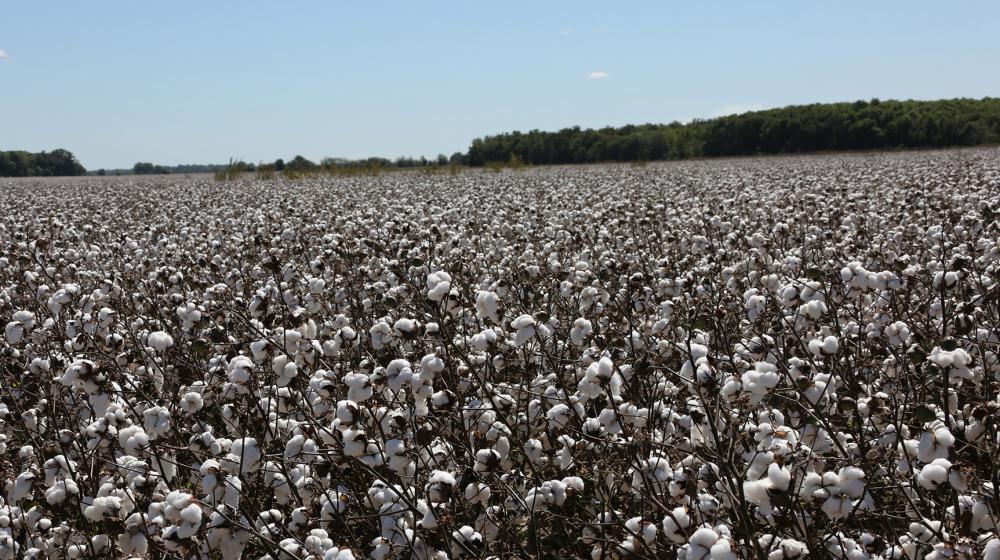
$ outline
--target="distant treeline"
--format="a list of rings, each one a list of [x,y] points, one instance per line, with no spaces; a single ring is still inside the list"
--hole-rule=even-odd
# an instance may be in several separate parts
[[[95,171],[89,171],[87,173],[100,176],[111,175],[141,175],[164,174],[210,173],[226,168],[226,164],[190,164],[170,166],[160,165],[147,162],[138,162],[130,169],[99,169]]]
[[[531,164],[559,164],[678,159],[702,157],[830,151],[965,146],[1000,143],[1000,98],[929,101],[866,101],[792,106],[686,123],[632,125],[597,129],[566,128],[557,132],[530,131],[506,133],[474,140],[463,160],[464,164],[475,165],[516,160]]]
[[[5,177],[62,176],[83,175],[86,169],[78,162],[71,152],[63,149],[57,149],[50,152],[44,152],[35,153],[24,151],[0,151],[0,176]]]
[[[441,153],[435,159],[400,157],[394,160],[378,157],[371,157],[362,159],[324,158],[317,163],[298,154],[286,162],[282,157],[272,162],[249,163],[234,159],[227,164],[194,164],[170,166],[153,164],[148,162],[138,162],[130,169],[99,169],[88,173],[101,176],[112,175],[185,174],[190,173],[239,173],[260,171],[277,172],[289,171],[300,172],[331,170],[342,168],[407,168],[461,164],[464,157],[462,153],[456,153],[449,157]]]
[[[683,123],[630,125],[597,129],[566,128],[555,132],[538,131],[505,133],[473,140],[467,153],[441,154],[433,159],[401,157],[394,160],[375,157],[363,159],[325,158],[317,163],[300,156],[256,164],[233,160],[226,164],[162,166],[140,161],[132,169],[96,170],[97,175],[188,173],[296,172],[427,167],[499,164],[560,164],[687,159],[697,157],[733,156],[811,152],[964,146],[1000,143],[1000,98],[925,101],[878,100],[793,106]],[[60,149],[35,154],[23,151],[0,152],[0,176],[48,176],[84,174],[84,168],[69,151]]]

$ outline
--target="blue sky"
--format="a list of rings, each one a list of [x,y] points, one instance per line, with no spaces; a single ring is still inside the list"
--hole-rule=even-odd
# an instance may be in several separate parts
[[[536,0],[531,2],[425,2],[11,1],[0,3],[0,149],[70,149],[87,168],[129,167],[138,160],[166,164],[223,162],[234,156],[253,162],[301,154],[310,158],[449,154],[465,150],[473,137],[505,131],[685,120],[741,110],[812,102],[880,98],[930,98],[1000,96],[999,2],[569,2]]]

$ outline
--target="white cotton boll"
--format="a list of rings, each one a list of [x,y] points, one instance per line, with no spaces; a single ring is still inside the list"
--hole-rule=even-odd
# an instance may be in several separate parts
[[[326,551],[323,557],[323,560],[356,560],[356,558],[350,549],[334,547]]]
[[[409,362],[404,359],[396,359],[391,361],[385,369],[385,377],[388,378],[389,386],[393,393],[398,393],[401,389],[412,381],[414,373]]]
[[[788,469],[781,467],[776,463],[771,463],[768,468],[767,473],[767,478],[770,483],[770,491],[784,492],[788,490],[790,486],[791,477],[791,473]]]
[[[536,322],[532,316],[527,314],[525,314],[520,316],[511,322],[511,327],[516,330],[514,342],[515,346],[520,346],[536,335]]]
[[[757,362],[754,370],[746,371],[742,376],[743,390],[750,393],[750,400],[753,405],[760,404],[769,391],[778,385],[780,381],[780,376],[775,365],[767,362]]]
[[[571,497],[584,491],[585,487],[585,484],[582,478],[573,476],[563,478],[561,482],[565,486],[565,490],[567,497]]]
[[[567,498],[567,489],[565,484],[560,480],[552,480],[546,482],[543,486],[547,487],[548,491],[546,494],[549,502],[553,505],[558,507],[563,505]]]
[[[256,439],[252,438],[237,439],[232,442],[228,459],[240,468],[240,473],[245,475],[256,470],[262,456],[261,452]]]
[[[694,532],[688,540],[691,545],[700,547],[704,549],[710,549],[719,539],[719,534],[714,530],[708,527],[701,527]]]
[[[180,512],[189,505],[193,503],[194,496],[185,492],[176,490],[166,494],[165,501],[164,515],[168,520],[175,521],[180,520]]]
[[[533,464],[538,464],[544,457],[543,450],[543,446],[540,440],[532,438],[526,441],[524,445],[524,453]]]
[[[821,510],[832,520],[837,520],[845,518],[849,516],[853,508],[851,499],[844,495],[838,494],[827,499],[823,504]]]
[[[200,393],[191,391],[184,394],[181,399],[179,405],[180,409],[187,414],[193,414],[202,409],[204,402]]]
[[[747,317],[751,322],[755,322],[765,310],[766,306],[766,299],[763,295],[751,294],[746,297],[745,305],[745,309],[747,312]]]
[[[964,433],[966,441],[971,442],[975,442],[981,438],[985,434],[987,427],[985,423],[973,420],[964,428]]]
[[[572,343],[577,346],[583,346],[593,332],[592,322],[584,318],[579,318],[575,320],[571,329],[570,336]]]
[[[433,301],[442,301],[448,294],[451,287],[451,277],[447,272],[441,271],[431,273],[427,276],[426,283],[428,291],[427,297]]]
[[[308,288],[310,292],[314,294],[318,294],[322,293],[324,289],[326,284],[324,279],[320,278],[311,278],[308,282]]]
[[[921,468],[917,478],[918,483],[924,488],[931,491],[935,490],[941,485],[948,481],[951,463],[945,459],[939,458]]]
[[[288,440],[285,445],[283,455],[286,461],[298,457],[301,452],[306,441],[306,437],[302,434],[297,434]]]
[[[832,355],[836,354],[839,350],[839,342],[837,338],[833,336],[828,336],[823,339],[821,347],[823,354],[828,355]]]
[[[602,379],[609,380],[614,372],[614,365],[611,359],[607,357],[603,357],[596,363],[596,373],[598,378]]]
[[[148,542],[146,536],[141,532],[136,533],[120,533],[117,539],[118,546],[121,548],[123,554],[128,557],[134,558],[145,557],[148,549]]]
[[[837,475],[839,478],[838,487],[848,494],[851,498],[859,498],[863,495],[865,486],[865,474],[863,470],[857,467],[849,466],[840,469]]]
[[[249,380],[254,367],[254,363],[249,357],[240,355],[233,358],[227,366],[227,377],[230,382],[241,385],[246,384]]]
[[[10,344],[17,344],[23,337],[25,330],[24,326],[20,322],[13,321],[6,325],[4,335],[5,340]]]
[[[883,333],[888,339],[890,344],[897,347],[904,347],[910,345],[910,332],[907,324],[901,321],[897,321],[885,327]]]
[[[710,548],[710,560],[738,560],[739,557],[736,554],[732,549],[731,541],[727,539],[720,539]]]
[[[374,393],[370,377],[362,373],[348,373],[343,378],[344,384],[348,386],[348,400],[354,403],[360,403],[371,399]]]
[[[348,429],[343,432],[343,452],[346,457],[361,457],[365,452],[368,444],[367,435],[363,430]]]
[[[401,336],[410,336],[415,335],[419,324],[415,321],[407,318],[401,318],[394,323],[393,330]]]
[[[501,459],[498,453],[492,449],[481,449],[476,452],[473,468],[474,472],[488,472],[496,468],[500,463]]]
[[[687,508],[682,506],[674,509],[667,515],[663,518],[662,525],[663,531],[668,538],[675,543],[684,544],[687,540],[684,530],[690,526],[691,520]]]
[[[768,555],[768,560],[795,560],[804,559],[809,552],[807,547],[804,542],[788,538],[779,539],[780,545]],[[760,545],[766,547],[772,545],[774,536],[767,535],[759,539]]]
[[[917,450],[918,452],[917,456],[920,461],[927,463],[931,462],[935,459],[948,457],[949,449],[955,444],[955,439],[949,428],[942,421],[938,420],[932,423],[929,430],[922,433],[919,441]]]
[[[84,516],[89,520],[95,522],[103,522],[104,520],[116,517],[122,508],[122,499],[117,496],[101,496],[93,499],[93,502],[84,509]]]
[[[163,352],[174,344],[173,338],[167,333],[163,331],[154,331],[148,335],[147,342],[153,349],[159,352]]]
[[[987,542],[983,550],[983,560],[1000,560],[1000,538],[992,537]]]
[[[32,486],[37,478],[35,474],[31,472],[22,472],[17,477],[13,484],[8,483],[6,488],[7,494],[7,501],[12,504],[16,503],[23,499],[27,498],[32,495]]]
[[[35,325],[35,316],[32,312],[25,310],[19,310],[12,314],[12,320],[21,324],[28,330],[32,329]]]
[[[151,439],[155,439],[166,434],[170,430],[171,420],[169,410],[165,407],[154,406],[143,411],[143,428]]]
[[[200,507],[197,503],[192,503],[180,510],[180,519],[184,522],[194,524],[200,524],[202,517],[202,512]]]
[[[799,307],[798,312],[811,320],[816,321],[820,319],[823,315],[827,313],[828,308],[823,300],[811,300],[803,304]]]
[[[475,305],[477,318],[482,319],[490,319],[495,323],[499,323],[500,319],[498,315],[498,310],[499,300],[498,295],[494,292],[484,291],[477,292]]]
[[[118,436],[119,442],[126,454],[134,457],[138,457],[143,449],[149,446],[149,437],[144,431],[142,426],[134,425],[121,428],[118,432]]]
[[[465,525],[458,530],[452,532],[451,555],[456,558],[464,557],[467,554],[478,556],[483,547],[483,539],[481,534],[475,531],[472,527]]]
[[[551,426],[563,427],[568,425],[569,422],[573,415],[573,411],[567,404],[560,403],[551,407],[546,414],[546,418]]]
[[[428,496],[428,500],[433,503],[445,502],[449,500],[457,484],[456,478],[450,473],[446,471],[435,470],[432,473],[425,487]]]
[[[47,503],[51,505],[58,505],[65,501],[68,496],[79,494],[79,489],[75,481],[67,478],[58,480],[49,488],[44,492]]]
[[[487,484],[481,483],[471,483],[466,486],[463,494],[466,501],[472,504],[487,504],[489,501],[492,494],[492,490]]]
[[[768,491],[771,485],[767,479],[760,479],[762,480],[748,481],[743,482],[743,491],[744,495],[748,501],[759,506],[766,515],[771,511],[771,501]]]

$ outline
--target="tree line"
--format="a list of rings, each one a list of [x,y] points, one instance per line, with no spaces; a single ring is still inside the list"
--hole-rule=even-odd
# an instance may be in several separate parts
[[[64,149],[57,149],[50,152],[43,151],[36,153],[25,151],[0,151],[0,177],[19,177],[72,176],[84,174],[85,169],[77,160],[72,153]]]
[[[111,170],[115,173],[151,174],[213,172],[227,170],[254,171],[259,167],[276,172],[345,168],[402,168],[453,165],[479,166],[501,162],[536,164],[560,164],[687,159],[686,158],[810,152],[964,146],[1000,143],[1000,98],[926,101],[879,100],[801,105],[681,123],[630,125],[597,129],[566,128],[558,131],[510,132],[474,139],[466,153],[442,154],[432,159],[401,157],[394,160],[376,157],[363,159],[324,158],[317,163],[299,155],[286,162],[282,159],[256,165],[240,161],[230,164],[165,166],[140,161],[130,170]],[[0,152],[0,176],[48,176],[84,174],[85,169],[68,150],[59,149],[48,152],[33,153],[22,151]]]
[[[534,130],[524,133],[517,131],[474,139],[462,162],[473,166],[515,160],[531,164],[560,164],[684,159],[694,157],[707,157],[830,151],[963,146],[1000,143],[1000,98],[927,101],[878,100],[793,106],[683,123],[631,125],[596,129],[567,128],[554,132]]]

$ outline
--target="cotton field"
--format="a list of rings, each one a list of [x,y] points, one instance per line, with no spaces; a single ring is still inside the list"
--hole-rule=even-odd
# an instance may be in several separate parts
[[[0,559],[110,558],[433,559],[457,558],[884,559],[1000,558],[1000,359],[1000,226],[1000,149],[897,154],[724,160],[633,166],[554,167],[430,176],[418,173],[221,183],[205,177],[105,178],[0,183]]]

